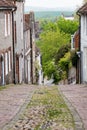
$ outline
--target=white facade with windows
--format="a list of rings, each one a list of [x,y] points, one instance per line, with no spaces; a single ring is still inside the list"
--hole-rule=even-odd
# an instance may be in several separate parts
[[[80,82],[85,83],[87,83],[87,15],[86,14],[82,14],[84,15],[81,15],[81,41],[80,39],[81,45],[81,79],[82,81]]]

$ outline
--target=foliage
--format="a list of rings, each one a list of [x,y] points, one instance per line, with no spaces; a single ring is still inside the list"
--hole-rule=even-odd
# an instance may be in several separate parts
[[[55,66],[53,61],[49,61],[47,62],[43,65],[44,75],[44,76],[48,76],[48,78],[51,78],[54,72],[56,71]]]
[[[66,52],[70,51],[70,44],[64,44],[66,45],[62,45],[59,49],[57,53],[56,52],[55,62],[58,63],[58,62],[60,59],[60,58],[64,57],[65,53],[68,53]]]
[[[71,51],[71,57],[70,58],[73,66],[77,67],[77,64],[78,56],[76,52],[77,51]]]
[[[60,17],[60,18],[57,23],[60,30],[71,35],[74,34],[74,33],[77,29],[79,25],[79,22],[78,22],[74,20],[65,20],[65,19]]]
[[[51,60],[53,60],[54,59],[56,54],[58,50],[61,46],[62,45],[63,45],[69,42],[69,35],[68,35],[64,33],[60,33],[60,31],[59,30],[55,31],[49,30],[48,31],[44,31],[40,36],[40,39],[38,43],[36,44],[40,47],[42,54],[42,60],[43,64],[48,61]]]
[[[69,66],[71,62],[70,59],[70,53],[68,53],[70,50],[70,40],[71,34],[73,34],[78,28],[78,22],[76,21],[64,20],[66,19],[61,18],[57,21],[50,21],[48,20],[42,21],[41,25],[42,33],[40,35],[39,41],[37,41],[37,45],[40,49],[42,54],[42,62],[44,74],[44,76],[48,76],[48,78],[51,78],[53,75],[54,81],[54,82],[58,82],[60,80],[65,78],[66,77],[67,77]],[[61,69],[62,71],[61,73],[60,71]],[[62,73],[62,76],[61,74]]]
[[[68,72],[70,64],[70,52],[69,52],[65,54],[64,57],[59,60],[58,67],[60,68],[62,75],[61,79],[62,77],[62,79],[67,78],[68,74]]]

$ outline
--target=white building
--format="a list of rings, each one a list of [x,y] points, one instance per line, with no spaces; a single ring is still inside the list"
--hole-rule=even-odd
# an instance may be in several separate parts
[[[83,5],[77,12],[80,18],[80,48],[81,56],[80,54],[81,62],[81,82],[83,83],[87,83],[87,3]]]

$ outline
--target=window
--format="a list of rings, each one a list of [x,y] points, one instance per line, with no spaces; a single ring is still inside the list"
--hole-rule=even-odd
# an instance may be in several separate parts
[[[17,36],[16,25],[16,21],[14,21],[14,40],[16,44],[17,42]]]
[[[5,36],[7,36],[7,15],[5,13]]]
[[[11,70],[11,51],[8,52],[9,64],[9,73]]]
[[[75,49],[75,44],[74,35],[71,35],[71,49]]]
[[[5,16],[5,35],[6,37],[10,35],[11,25],[11,17],[10,13],[6,13]]]
[[[8,14],[8,35],[10,35],[10,27],[11,25],[10,14]]]
[[[21,18],[21,38],[23,41],[23,20]]]
[[[87,14],[86,16],[86,36],[87,34]]]
[[[5,56],[5,73],[7,76],[8,72],[8,53],[6,51]]]

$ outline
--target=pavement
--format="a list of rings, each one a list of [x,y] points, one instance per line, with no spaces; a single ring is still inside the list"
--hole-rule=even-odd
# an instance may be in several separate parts
[[[87,85],[61,85],[63,86],[59,86],[59,89],[61,93],[62,94],[65,101],[69,107],[73,115],[75,122],[76,130],[85,130],[83,129],[87,130]]]
[[[0,130],[7,130],[18,118],[25,108],[29,102],[36,88],[34,87],[36,86],[27,85],[23,84],[25,85],[13,85],[7,88],[8,89],[2,89],[4,90],[0,91]]]

